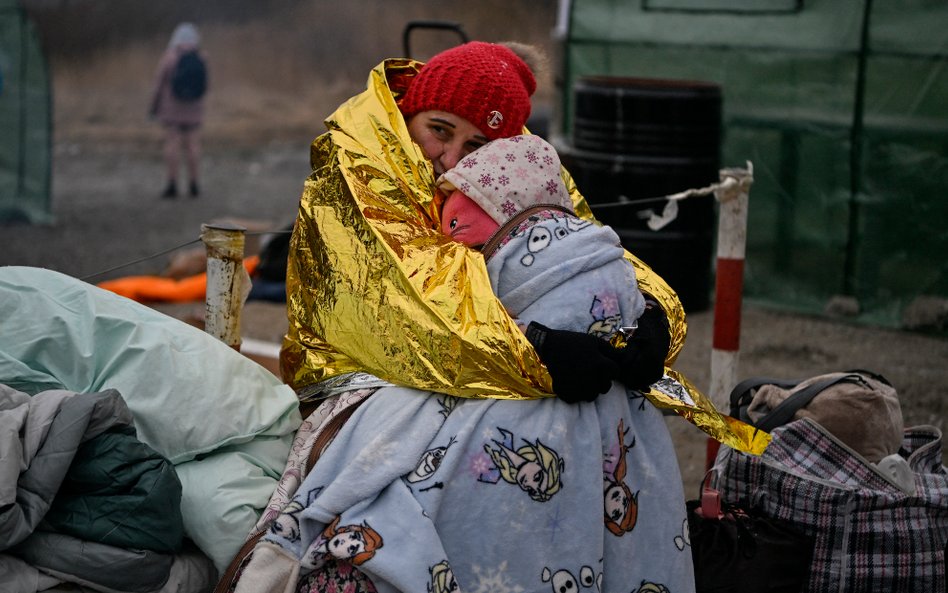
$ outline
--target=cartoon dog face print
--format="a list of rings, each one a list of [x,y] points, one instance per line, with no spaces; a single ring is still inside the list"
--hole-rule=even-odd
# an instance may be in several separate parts
[[[554,234],[544,226],[538,225],[531,228],[528,233],[527,244],[528,253],[523,256],[520,261],[523,266],[528,267],[532,266],[536,258],[536,254],[548,248],[552,242]]]
[[[458,585],[448,562],[445,560],[429,568],[429,572],[431,577],[430,582],[427,587],[429,593],[456,593],[459,589]]]
[[[573,216],[565,216],[566,224],[567,229],[571,232],[575,232],[583,229],[588,227],[592,225],[592,223],[586,220]]]
[[[554,571],[547,567],[544,568],[541,574],[541,578],[542,582],[551,584],[553,593],[578,593],[581,585],[584,588],[590,588],[595,585],[599,591],[602,580],[602,573],[596,574],[592,567],[588,566],[583,566],[580,570],[580,576],[578,580],[568,569],[562,569]]]
[[[676,535],[673,540],[678,550],[683,551],[685,547],[691,545],[689,523],[687,518],[684,518],[682,525],[682,532],[680,535]]]
[[[561,475],[566,464],[556,451],[548,447],[538,440],[533,443],[524,440],[525,444],[516,450],[512,448],[512,433],[503,429],[499,429],[506,442],[492,441],[498,448],[492,448],[490,444],[485,444],[484,449],[490,457],[503,480],[511,484],[516,484],[534,500],[540,502],[548,501],[562,488]]]
[[[527,247],[528,253],[521,258],[520,263],[526,267],[532,266],[536,260],[537,255],[546,249],[556,240],[565,238],[569,233],[581,230],[592,225],[592,223],[574,216],[550,212],[544,217],[547,224],[535,224],[528,229],[524,231],[518,229],[517,236],[522,236],[525,231],[527,234]],[[531,222],[535,222],[531,216]]]
[[[383,546],[383,540],[380,534],[364,522],[360,525],[349,525],[339,526],[340,519],[338,515],[309,546],[301,561],[301,565],[307,568],[319,568],[329,559],[348,560],[357,567],[373,557],[376,551]]]
[[[629,449],[635,445],[634,436],[631,443],[627,444],[625,440],[625,434],[624,421],[620,419],[617,430],[619,447],[618,458],[612,474],[604,473],[604,519],[607,529],[617,537],[633,530],[637,521],[638,499],[638,493],[632,493],[624,481],[627,470],[626,456]]]

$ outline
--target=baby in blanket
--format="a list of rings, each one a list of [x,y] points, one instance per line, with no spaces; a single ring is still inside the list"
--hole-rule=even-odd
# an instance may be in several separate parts
[[[635,358],[616,374],[627,387],[642,389],[661,378],[668,349],[667,325],[660,306],[639,292],[634,267],[625,257],[618,235],[610,228],[576,217],[569,194],[560,175],[561,162],[554,148],[539,136],[523,135],[493,141],[466,156],[438,179],[438,188],[447,196],[442,209],[441,231],[458,241],[483,252],[493,290],[543,358],[556,355],[558,330],[582,331],[590,336],[589,347],[607,354],[614,350],[599,347],[608,342],[637,350]],[[554,389],[558,381],[601,380],[594,377],[553,377]]]

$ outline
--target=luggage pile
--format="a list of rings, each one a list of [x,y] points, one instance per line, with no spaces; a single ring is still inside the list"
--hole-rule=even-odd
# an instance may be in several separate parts
[[[896,391],[884,378],[865,370],[816,376],[802,382],[755,378],[739,384],[731,394],[731,415],[771,431],[772,442],[761,456],[749,455],[724,446],[720,449],[711,474],[717,478],[714,486],[724,508],[733,505],[794,528],[813,539],[812,557],[802,590],[807,593],[852,592],[940,592],[946,590],[946,542],[948,538],[948,473],[942,462],[942,433],[934,426],[903,427]],[[759,540],[754,562],[767,562],[767,555],[782,549]],[[707,549],[694,549],[698,575],[709,554]],[[697,523],[692,521],[693,541]],[[692,546],[708,546],[698,540]],[[708,590],[699,582],[698,591]]]

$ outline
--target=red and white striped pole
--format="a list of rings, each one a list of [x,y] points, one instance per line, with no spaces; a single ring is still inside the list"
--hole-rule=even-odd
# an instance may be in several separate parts
[[[746,170],[737,168],[720,170],[720,184],[715,191],[715,196],[719,203],[715,297],[709,397],[719,411],[727,413],[729,409],[729,395],[737,380],[741,318],[741,314],[749,189],[753,181],[753,164],[748,161]],[[709,438],[707,446],[706,469],[710,469],[718,452],[719,442]]]

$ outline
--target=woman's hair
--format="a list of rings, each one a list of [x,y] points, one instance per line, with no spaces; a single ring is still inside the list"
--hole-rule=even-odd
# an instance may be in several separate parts
[[[457,46],[439,53],[423,66],[412,80],[399,106],[406,119],[420,112],[436,110],[454,114],[469,121],[491,140],[521,134],[531,111],[530,98],[536,89],[536,80],[530,66],[516,52],[506,45],[474,41]]]

